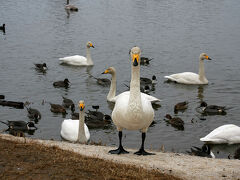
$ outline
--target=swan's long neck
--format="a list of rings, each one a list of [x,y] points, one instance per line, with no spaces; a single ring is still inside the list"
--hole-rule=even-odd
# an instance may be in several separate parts
[[[134,66],[132,65],[131,77],[130,88],[130,94],[128,106],[131,106],[135,108],[142,108],[141,100],[140,83],[140,65],[136,66]]]
[[[110,101],[112,101],[110,100],[116,96],[116,73],[114,70],[112,73],[112,78],[109,92],[107,96],[107,100]]]
[[[93,62],[91,56],[90,49],[91,48],[87,47],[86,52],[87,63],[90,65],[93,65]]]
[[[78,138],[78,142],[83,143],[87,142],[87,139],[85,134],[84,123],[84,117],[85,119],[84,114],[85,114],[84,110],[82,111],[80,111],[79,114],[79,125]]]
[[[205,75],[204,64],[204,60],[199,59],[199,80],[202,81],[206,79]]]

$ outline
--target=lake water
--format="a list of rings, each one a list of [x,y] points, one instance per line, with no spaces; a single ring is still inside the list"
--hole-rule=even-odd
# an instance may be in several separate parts
[[[239,34],[240,24],[240,2],[231,0],[194,1],[186,0],[169,0],[165,1],[157,0],[116,1],[112,0],[98,0],[83,1],[75,0],[69,1],[78,7],[79,11],[68,15],[64,9],[65,1],[53,0],[37,0],[33,1],[23,0],[10,0],[0,2],[0,24],[6,23],[6,34],[0,33],[0,94],[4,94],[7,100],[32,102],[31,108],[37,108],[42,114],[42,119],[37,123],[38,130],[30,137],[35,138],[61,140],[60,133],[60,127],[64,117],[51,113],[49,102],[62,104],[62,96],[72,99],[76,104],[80,99],[84,99],[88,110],[93,105],[99,105],[101,111],[107,114],[112,114],[106,99],[109,88],[99,86],[89,74],[100,77],[110,77],[101,74],[107,67],[114,66],[117,71],[117,94],[127,90],[123,83],[130,83],[130,66],[129,49],[136,45],[142,49],[142,56],[153,58],[149,66],[141,66],[141,76],[151,78],[152,75],[156,75],[158,81],[151,95],[161,99],[161,107],[155,111],[155,125],[149,128],[146,140],[146,148],[157,150],[164,144],[166,151],[185,152],[193,146],[203,146],[199,139],[204,136],[218,126],[231,123],[239,125],[240,108],[239,103],[240,75],[239,71],[240,65],[240,38]],[[201,52],[205,52],[214,60],[205,62],[205,69],[209,84],[204,86],[189,86],[170,83],[165,83],[164,76],[174,73],[187,71],[198,72],[198,59]],[[85,44],[90,39],[95,47],[91,51],[93,60],[95,64],[92,68],[64,66],[59,64],[58,58],[71,55],[85,55]],[[164,120],[164,116],[168,113],[173,114],[173,108],[176,103],[187,100],[190,107],[183,113],[178,114],[185,122],[185,131],[180,131],[168,125]],[[216,104],[230,107],[226,116],[207,116],[205,120],[200,120],[199,115],[195,109],[202,99],[209,104]],[[118,145],[117,132],[113,124],[111,129],[90,130],[92,140],[108,145]],[[0,120],[21,120],[28,121],[26,109],[17,109],[0,106]],[[123,143],[126,148],[139,148],[141,141],[141,134],[137,131],[123,131]],[[52,86],[52,82],[68,78],[72,86],[68,89],[57,89]],[[45,62],[49,68],[46,74],[41,74],[34,69],[34,63],[42,63]],[[1,131],[6,128],[5,124],[0,124]],[[47,101],[42,106],[42,100]],[[71,117],[69,112],[66,118]]]

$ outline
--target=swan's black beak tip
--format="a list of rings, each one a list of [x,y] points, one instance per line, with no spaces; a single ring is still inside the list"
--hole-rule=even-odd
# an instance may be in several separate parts
[[[138,63],[136,58],[135,57],[133,64],[133,66],[138,66]]]

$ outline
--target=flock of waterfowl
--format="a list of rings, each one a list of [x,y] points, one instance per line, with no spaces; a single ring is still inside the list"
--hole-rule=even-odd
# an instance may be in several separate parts
[[[96,79],[98,84],[111,87],[106,97],[106,101],[114,103],[114,107],[111,116],[98,112],[99,106],[93,106],[94,111],[85,112],[86,109],[84,100],[80,100],[78,104],[79,113],[75,113],[75,106],[72,100],[63,97],[62,105],[50,103],[50,112],[57,113],[67,114],[66,109],[70,108],[72,112],[72,119],[64,119],[61,125],[61,129],[60,134],[63,139],[73,142],[87,143],[90,138],[90,134],[89,127],[94,128],[103,128],[113,122],[117,129],[118,133],[119,145],[117,149],[108,152],[112,154],[122,154],[129,153],[122,146],[122,129],[133,130],[141,130],[142,138],[140,149],[134,154],[141,155],[150,155],[154,154],[146,151],[144,145],[147,131],[154,119],[154,113],[153,104],[161,101],[160,99],[145,93],[150,89],[149,84],[156,84],[156,75],[150,79],[140,77],[140,68],[142,64],[149,64],[152,59],[141,57],[141,49],[135,46],[130,50],[131,72],[131,78],[129,90],[116,95],[116,70],[113,66],[108,68],[101,74],[111,74],[111,80],[104,78],[100,78],[92,77]],[[200,140],[206,143],[202,148],[192,148],[192,152],[196,155],[203,152],[208,156],[215,157],[209,148],[208,144],[235,144],[240,143],[240,127],[232,124],[225,124],[215,129]],[[185,72],[164,76],[167,80],[187,85],[193,84],[198,85],[203,85],[208,84],[204,69],[204,60],[212,60],[205,52],[199,55],[199,70],[198,74],[191,72]],[[24,104],[28,112],[28,116],[31,121],[27,122],[21,121],[7,121],[9,122],[0,121],[8,126],[9,132],[14,135],[23,136],[21,132],[36,130],[34,122],[41,119],[41,113],[36,109],[31,108]],[[90,49],[95,47],[89,40],[86,44],[86,57],[77,55],[59,58],[60,64],[65,64],[73,66],[94,66],[91,56]],[[208,105],[204,101],[196,110],[203,115],[226,115],[226,108],[222,106],[212,105]],[[184,121],[178,117],[172,117],[169,113],[166,116],[166,122],[170,124],[174,127],[180,130],[184,130]],[[69,88],[70,82],[67,78],[62,81],[58,81],[53,83],[54,88]],[[175,114],[188,108],[188,102],[184,101],[175,105],[174,110]],[[46,63],[41,64],[35,64],[36,70],[44,72],[48,70]],[[67,4],[64,8],[68,11],[78,11],[78,8],[69,4],[69,0],[67,0]],[[5,101],[4,95],[0,95],[0,105],[10,105],[10,101]],[[5,23],[0,28],[5,34]]]

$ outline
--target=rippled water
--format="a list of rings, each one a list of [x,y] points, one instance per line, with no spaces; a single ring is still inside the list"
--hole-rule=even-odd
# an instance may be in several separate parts
[[[202,146],[199,138],[205,135],[215,128],[221,125],[231,123],[239,125],[239,99],[240,79],[239,72],[240,62],[239,58],[240,46],[240,38],[239,34],[240,24],[240,3],[231,0],[195,1],[184,0],[180,1],[174,0],[163,1],[157,0],[146,1],[142,0],[133,1],[127,0],[120,1],[108,0],[100,0],[82,1],[72,0],[71,3],[79,7],[79,11],[68,15],[64,9],[65,2],[56,0],[37,0],[30,2],[26,0],[13,1],[9,0],[0,3],[0,24],[6,23],[6,34],[0,33],[0,94],[4,94],[7,100],[24,101],[32,102],[31,107],[39,109],[42,114],[42,118],[37,125],[39,129],[31,137],[35,138],[60,140],[60,127],[63,117],[50,112],[48,102],[62,103],[62,95],[74,100],[75,104],[81,99],[85,100],[87,109],[91,109],[91,105],[100,105],[100,110],[110,115],[112,113],[105,99],[109,89],[99,86],[89,75],[99,76],[108,66],[114,66],[117,70],[117,94],[126,90],[124,84],[130,81],[129,49],[136,45],[141,48],[143,56],[154,58],[148,66],[141,66],[141,76],[148,77],[156,74],[158,81],[155,91],[150,94],[161,99],[162,107],[155,111],[155,118],[156,124],[147,132],[146,147],[158,150],[163,144],[168,151],[184,152],[192,146]],[[201,52],[206,52],[214,60],[205,62],[206,75],[210,83],[205,86],[189,86],[164,83],[164,76],[172,73],[188,71],[198,72],[198,57]],[[93,68],[60,66],[57,58],[76,54],[85,55],[85,45],[88,40],[92,41],[95,47],[92,51],[92,58],[95,64]],[[185,100],[189,101],[189,108],[183,113],[178,114],[185,122],[185,131],[179,131],[168,125],[163,119],[166,113],[173,114],[173,108],[176,103]],[[201,121],[195,109],[201,100],[205,100],[210,104],[224,105],[232,108],[227,111],[227,116],[207,116],[205,121]],[[110,129],[91,130],[91,140],[100,141],[107,145],[118,145],[117,132],[113,125]],[[28,120],[26,111],[7,107],[0,107],[0,120]],[[124,131],[123,145],[127,147],[136,148],[140,147],[141,135],[136,131]],[[52,86],[53,81],[69,78],[72,86],[68,89],[57,89]],[[46,62],[49,69],[45,75],[35,71],[33,64]],[[4,125],[0,123],[0,128],[5,129]],[[42,106],[42,100],[47,102]]]

